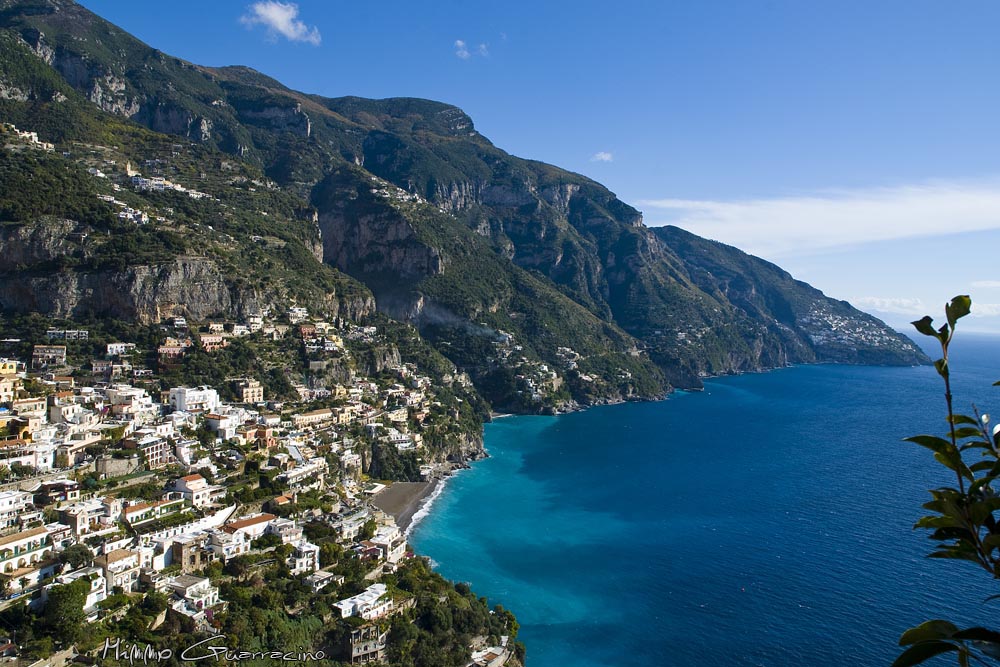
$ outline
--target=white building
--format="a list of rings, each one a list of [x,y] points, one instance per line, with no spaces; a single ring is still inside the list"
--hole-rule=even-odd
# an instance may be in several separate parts
[[[195,388],[179,387],[169,389],[169,405],[174,410],[188,412],[213,412],[218,408],[220,403],[217,390],[204,386]]]
[[[283,544],[289,544],[296,543],[302,540],[304,530],[293,521],[285,518],[276,518],[269,523],[264,533],[276,535],[281,538]]]
[[[178,599],[171,605],[171,609],[175,612],[193,620],[201,630],[210,630],[208,623],[213,617],[213,611],[217,610],[221,611],[224,607],[219,606],[226,604],[219,598],[219,589],[213,586],[208,578],[189,575],[181,575],[168,582],[168,587]]]
[[[297,575],[307,573],[315,573],[319,568],[319,556],[320,550],[318,546],[303,539],[296,544],[293,553],[288,557],[287,562],[290,571],[292,575]]]
[[[160,406],[153,403],[152,399],[144,389],[133,387],[129,385],[115,385],[105,390],[105,394],[111,405],[110,411],[116,419],[143,424],[152,423],[160,413]]]
[[[221,530],[213,530],[209,532],[210,536],[209,547],[219,560],[225,562],[234,557],[248,553],[251,549],[251,541],[244,532],[227,533]]]
[[[324,458],[318,457],[309,460],[305,463],[278,475],[277,479],[287,485],[289,489],[297,491],[312,489],[323,489],[325,482],[325,476],[328,469],[328,464]]]
[[[6,491],[0,493],[0,529],[10,528],[19,524],[19,515],[24,512],[30,507],[33,507],[33,497],[30,493],[19,491]]]
[[[78,501],[66,507],[60,509],[60,522],[70,527],[73,533],[79,538],[96,532],[109,531],[115,529],[115,523],[121,515],[123,504],[122,499],[96,497],[96,498]]]
[[[376,533],[369,541],[380,549],[386,561],[390,563],[397,563],[402,559],[406,552],[406,540],[396,525],[389,526],[381,526],[377,529]]]
[[[135,590],[138,585],[138,581],[140,566],[140,556],[138,552],[125,549],[116,549],[104,555],[97,557],[94,562],[96,566],[101,568],[110,588],[120,587],[126,592]]]
[[[117,342],[107,344],[107,356],[111,357],[118,356],[134,352],[136,348],[136,343],[127,343]]]
[[[21,589],[21,580],[26,579],[28,587],[35,584],[41,579],[41,566],[53,555],[53,546],[47,530],[43,527],[37,527],[0,538],[0,570],[10,581],[11,589],[16,591]]]
[[[90,588],[85,599],[84,610],[88,621],[96,619],[98,611],[97,605],[107,597],[107,582],[101,569],[97,567],[87,567],[57,577],[54,584],[49,585],[44,588],[42,594],[42,599],[47,600],[49,591],[52,585],[66,585],[82,579],[89,581]]]
[[[273,521],[277,518],[274,514],[262,513],[227,524],[222,527],[222,530],[230,534],[242,533],[251,541],[260,537],[265,533],[271,521]]]
[[[382,617],[390,613],[393,608],[393,600],[387,593],[387,588],[385,584],[378,583],[370,586],[363,592],[357,595],[338,602],[334,606],[340,610],[342,619],[354,616],[358,616],[366,620],[371,620]]]
[[[210,505],[220,497],[226,495],[223,487],[210,485],[200,474],[192,474],[174,480],[169,489],[179,493],[195,507],[200,508]]]
[[[345,579],[344,575],[336,575],[332,573],[320,570],[315,572],[304,578],[303,582],[310,586],[313,592],[318,592],[330,584],[342,585]]]

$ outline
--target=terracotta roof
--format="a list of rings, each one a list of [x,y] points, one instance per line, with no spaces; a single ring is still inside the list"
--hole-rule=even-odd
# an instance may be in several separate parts
[[[2,546],[25,539],[43,535],[47,535],[48,531],[43,527],[38,527],[31,529],[0,538],[0,546]]]
[[[133,513],[153,507],[155,507],[155,503],[139,503],[126,507],[124,511],[126,514]]]
[[[201,479],[205,479],[199,474],[193,474],[182,477],[181,480],[186,481],[195,481]]]
[[[135,556],[135,552],[125,549],[116,549],[103,556],[104,562],[110,565],[111,564]]]
[[[324,414],[328,414],[332,415],[332,410],[327,408],[323,409],[319,409],[310,411],[297,416],[307,417],[312,416],[319,416]]]
[[[241,529],[252,526],[271,521],[277,518],[275,515],[265,513],[258,516],[240,520],[224,525],[222,530],[231,534],[236,532]]]

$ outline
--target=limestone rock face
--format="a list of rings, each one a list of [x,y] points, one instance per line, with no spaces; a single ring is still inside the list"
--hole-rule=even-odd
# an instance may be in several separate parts
[[[305,138],[311,136],[312,128],[310,117],[302,110],[301,103],[292,107],[272,105],[258,109],[246,108],[239,109],[239,115],[242,120],[249,123],[263,125],[275,131],[291,132]]]
[[[280,311],[289,305],[284,290],[265,290],[249,287],[223,272],[214,260],[198,255],[180,255],[165,263],[128,266],[119,269],[91,270],[67,266],[67,258],[84,261],[93,256],[93,236],[100,233],[86,224],[67,219],[42,219],[29,224],[0,226],[0,254],[6,258],[6,278],[0,278],[0,308],[17,312],[38,312],[56,317],[105,316],[148,323],[157,322],[165,317],[182,316],[198,321],[220,316],[243,317],[270,309]],[[374,299],[368,294],[340,295],[332,292],[323,296],[324,302],[313,306],[335,317],[362,318],[375,311]]]

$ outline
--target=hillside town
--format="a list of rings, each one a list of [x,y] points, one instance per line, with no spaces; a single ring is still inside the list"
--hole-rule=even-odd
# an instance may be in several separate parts
[[[376,378],[352,374],[345,382],[293,384],[298,401],[278,401],[255,376],[228,377],[224,386],[162,386],[162,377],[195,350],[211,356],[241,338],[294,340],[311,370],[321,371],[328,359],[350,357],[349,343],[372,344],[381,339],[378,327],[319,321],[304,308],[293,307],[276,318],[264,313],[240,322],[191,323],[175,316],[161,323],[160,344],[152,351],[129,339],[99,344],[104,353],[81,362],[80,349],[95,349],[95,339],[87,329],[48,328],[27,358],[0,357],[0,611],[22,605],[42,615],[60,590],[75,584],[82,588],[82,619],[92,625],[119,618],[155,597],[163,602],[153,626],[171,621],[194,633],[218,634],[229,602],[218,587],[219,578],[242,580],[254,572],[278,572],[315,595],[329,596],[329,623],[345,624],[342,639],[326,656],[356,665],[386,660],[391,619],[416,606],[415,596],[385,582],[417,558],[407,544],[406,531],[416,499],[401,513],[380,510],[377,498],[394,482],[388,473],[376,479],[373,456],[416,463],[406,478],[425,489],[463,463],[427,447],[424,432],[456,416],[438,401],[432,380],[411,364],[390,360]],[[480,636],[468,645],[472,665],[504,665],[514,654],[509,635]],[[24,341],[6,337],[3,349],[28,349]]]

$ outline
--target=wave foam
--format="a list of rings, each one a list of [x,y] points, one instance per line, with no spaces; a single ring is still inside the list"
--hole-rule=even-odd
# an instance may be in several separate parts
[[[451,475],[449,475],[437,483],[434,489],[421,503],[418,510],[414,513],[404,533],[405,538],[409,538],[413,530],[425,517],[429,515],[434,503],[443,491]]]

